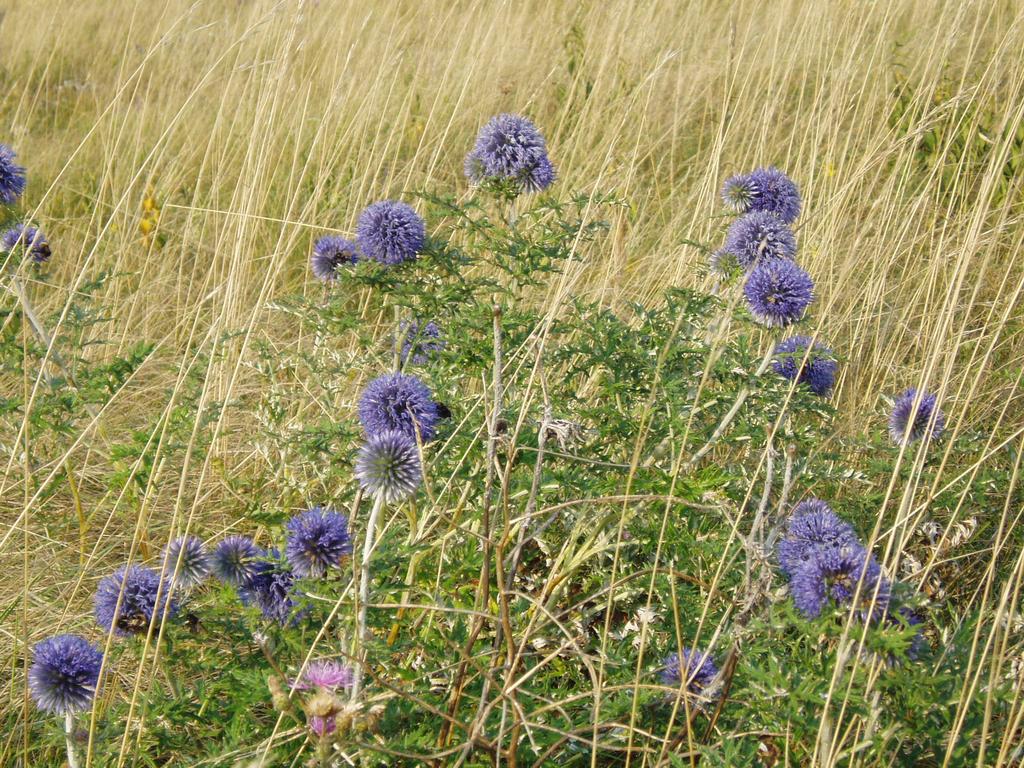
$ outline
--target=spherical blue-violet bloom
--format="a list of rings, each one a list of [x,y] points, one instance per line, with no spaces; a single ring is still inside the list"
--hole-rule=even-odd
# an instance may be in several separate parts
[[[361,254],[382,264],[393,265],[408,261],[414,260],[422,249],[426,240],[426,226],[424,221],[411,206],[398,201],[386,200],[370,204],[361,214],[357,223],[357,244]]]
[[[301,614],[296,608],[295,574],[286,562],[281,559],[279,551],[275,549],[269,549],[264,557],[256,561],[256,572],[239,590],[239,595],[245,605],[254,605],[259,608],[264,618],[278,623],[283,626],[295,623]]]
[[[755,211],[740,217],[730,225],[722,250],[732,254],[741,266],[748,269],[758,263],[772,259],[792,259],[796,253],[796,238],[789,226],[772,214],[761,211]]]
[[[367,436],[390,430],[396,430],[415,438],[417,431],[423,441],[429,441],[435,435],[439,414],[437,405],[433,400],[429,389],[417,376],[401,373],[389,373],[376,378],[367,385],[360,398],[358,408],[360,420]]]
[[[747,210],[767,212],[779,217],[783,222],[792,223],[799,216],[801,209],[801,198],[797,186],[785,173],[774,167],[761,167],[747,175],[747,182],[752,190]]]
[[[464,168],[467,178],[476,185],[491,180],[512,182],[520,192],[525,191],[535,192],[546,188],[554,182],[556,175],[554,167],[549,159],[544,138],[534,124],[524,116],[506,113],[493,117],[479,132],[473,148],[465,159]]]
[[[356,245],[348,239],[334,235],[327,235],[320,238],[315,242],[311,257],[311,270],[318,279],[327,282],[336,280],[343,266],[357,262],[358,256]]]
[[[177,610],[176,602],[170,594],[170,587],[155,570],[135,564],[124,567],[100,580],[94,599],[94,615],[98,624],[105,630],[120,636],[146,633],[151,624],[158,624],[165,613],[171,617]]]
[[[33,650],[33,662],[28,673],[28,687],[32,697],[39,709],[52,714],[65,714],[83,711],[90,707],[97,687],[104,654],[85,639],[77,635],[63,634],[47,638],[36,645]]]
[[[17,201],[24,190],[26,182],[25,168],[19,165],[15,161],[16,156],[13,150],[6,144],[0,144],[0,204],[10,205]]]
[[[795,506],[788,522],[786,534],[776,547],[780,567],[784,574],[791,577],[799,568],[811,560],[819,550],[825,549],[858,546],[859,542],[856,533],[851,525],[837,516],[827,503],[819,499],[805,499]]]
[[[286,556],[297,577],[322,578],[330,568],[339,568],[343,557],[351,554],[352,546],[348,525],[348,519],[345,515],[329,509],[315,507],[291,517],[286,526],[287,531]]]
[[[713,251],[709,257],[708,263],[711,271],[720,275],[728,275],[742,268],[740,261],[735,255],[731,253],[723,247]]]
[[[665,685],[677,688],[685,684],[686,689],[693,694],[701,694],[712,682],[718,673],[717,668],[709,654],[695,649],[685,648],[679,653],[671,653],[663,662],[659,674],[662,681]]]
[[[375,497],[380,495],[388,504],[401,501],[413,494],[422,482],[422,471],[418,448],[414,440],[405,433],[397,431],[386,431],[373,434],[359,451],[355,466],[355,473],[364,490]]]
[[[212,568],[214,573],[219,580],[234,587],[243,587],[255,576],[258,570],[257,563],[266,553],[248,537],[237,535],[232,535],[219,542],[213,553],[212,560]]]
[[[922,393],[915,409],[915,402],[918,398],[918,391],[912,387],[905,390],[895,399],[889,420],[889,433],[892,440],[898,444],[924,439],[938,438],[944,430],[945,420],[943,413],[937,406],[937,395],[929,393]]]
[[[928,648],[928,642],[923,632],[923,619],[919,613],[909,606],[904,605],[887,615],[887,621],[891,626],[909,629],[913,629],[914,633],[906,652],[907,659],[915,661],[921,658]]]
[[[0,251],[8,253],[18,248],[23,250],[35,263],[40,264],[48,261],[51,255],[49,244],[44,234],[36,227],[19,223],[5,231],[0,238]]]
[[[164,573],[173,579],[175,586],[189,588],[196,586],[202,582],[210,573],[212,566],[211,559],[199,538],[192,536],[178,537],[166,547],[163,560]]]
[[[745,213],[749,211],[752,199],[756,191],[750,177],[750,173],[733,175],[725,180],[721,192],[721,198],[727,208],[738,213]]]
[[[859,590],[859,597],[856,609],[863,619],[879,619],[885,614],[890,595],[890,582],[883,577],[879,563],[861,546],[856,546],[824,548],[814,551],[810,559],[796,570],[790,582],[790,590],[796,608],[807,618],[816,618],[830,601],[840,607],[850,604]]]
[[[815,394],[821,396],[826,396],[832,389],[838,364],[833,356],[830,348],[820,343],[813,342],[810,337],[797,335],[784,340],[776,346],[773,367],[776,372],[785,379],[803,384]]]
[[[440,329],[436,323],[431,321],[425,323],[415,320],[410,322],[405,320],[400,324],[398,335],[401,342],[399,353],[400,361],[403,366],[408,360],[414,365],[423,365],[427,363],[433,354],[445,348],[446,342],[441,337]]]
[[[744,293],[750,311],[756,320],[769,327],[787,326],[801,319],[814,297],[814,284],[809,275],[793,262],[787,259],[773,259],[759,262],[750,273],[744,286]]]

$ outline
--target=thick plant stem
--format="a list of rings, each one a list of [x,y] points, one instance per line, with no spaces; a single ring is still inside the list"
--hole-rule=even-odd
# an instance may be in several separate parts
[[[478,597],[480,612],[462,649],[462,659],[455,676],[448,712],[450,720],[442,727],[438,742],[439,746],[446,746],[451,733],[451,722],[455,719],[473,648],[484,624],[483,616],[490,601],[491,558],[492,554],[491,529],[491,510],[494,490],[498,432],[503,406],[503,385],[502,381],[503,359],[502,329],[501,322],[503,311],[496,297],[492,307],[494,351],[494,360],[492,390],[492,408],[488,422],[488,439],[486,457],[487,465],[482,507],[482,525],[483,559],[481,570]],[[489,678],[485,678],[480,707],[478,713],[484,709],[489,691]],[[463,763],[473,742],[472,738],[458,761]],[[471,729],[470,735],[475,736]]]
[[[483,500],[482,518],[484,555],[481,572],[481,610],[486,610],[490,597],[490,564],[492,550],[491,531],[491,517],[495,479],[495,469],[498,432],[503,406],[503,386],[502,381],[503,355],[501,326],[502,308],[496,301],[492,307],[494,348],[494,367],[492,393],[492,409],[488,432],[486,477]]]
[[[80,768],[80,763],[74,741],[74,728],[75,726],[73,713],[67,712],[65,715],[65,733],[67,757],[69,768]]]
[[[359,609],[357,623],[358,653],[358,662],[353,684],[351,697],[353,702],[357,701],[360,691],[368,659],[366,648],[368,634],[367,629],[367,607],[369,596],[369,586],[371,575],[371,557],[375,544],[375,533],[381,511],[384,505],[384,495],[378,495],[375,499],[367,524],[364,542],[360,572],[359,597]]]

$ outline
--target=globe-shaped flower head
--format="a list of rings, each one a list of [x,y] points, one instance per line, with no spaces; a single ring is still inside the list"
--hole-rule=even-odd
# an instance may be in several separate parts
[[[920,614],[908,605],[902,605],[894,611],[890,610],[886,617],[888,625],[904,629],[913,630],[909,645],[906,649],[906,657],[911,661],[915,661],[922,657],[928,648],[928,641],[924,634],[923,620]]]
[[[895,399],[889,421],[889,431],[891,439],[898,444],[909,443],[923,438],[927,439],[938,438],[944,430],[945,420],[943,413],[937,406],[937,395],[928,393],[922,393],[915,409],[915,401],[918,397],[918,391],[914,388],[908,388]]]
[[[850,604],[859,590],[858,611],[863,618],[877,619],[884,615],[890,596],[890,583],[882,575],[880,566],[874,558],[860,545],[838,548],[834,547],[816,550],[808,562],[799,567],[793,575],[790,585],[794,605],[807,618],[816,618],[830,601],[839,606]]]
[[[750,210],[771,212],[787,223],[792,223],[799,216],[801,209],[801,198],[797,186],[785,173],[774,167],[764,167],[755,170],[748,175],[754,190],[750,205]]]
[[[685,648],[680,654],[674,653],[669,655],[663,662],[660,676],[664,685],[678,688],[685,685],[686,690],[693,694],[700,695],[711,684],[718,672],[710,654],[693,649]]]
[[[433,401],[429,388],[416,376],[400,373],[392,373],[383,375],[371,381],[363,391],[358,406],[360,420],[367,436],[390,430],[400,431],[414,439],[417,433],[423,441],[429,441],[435,435],[439,414],[437,404]]]
[[[773,214],[787,224],[792,223],[799,216],[801,209],[801,199],[797,186],[786,174],[774,167],[763,167],[746,174],[730,177],[723,186],[722,193],[723,201],[732,209],[742,213],[757,211]]]
[[[401,323],[398,334],[401,344],[399,355],[401,364],[405,365],[406,361],[411,359],[411,363],[415,365],[425,365],[434,353],[444,349],[446,342],[441,337],[440,327],[432,321],[425,323],[417,321]]]
[[[344,265],[353,264],[358,260],[356,245],[351,241],[342,237],[333,235],[328,235],[320,238],[315,242],[311,258],[311,268],[314,275],[322,281],[328,282],[336,280],[341,269]]]
[[[146,633],[151,624],[158,624],[165,612],[170,616],[176,612],[177,606],[166,583],[162,582],[160,575],[152,569],[137,565],[129,565],[105,577],[99,582],[94,599],[94,615],[99,625],[105,630],[121,636]]]
[[[521,115],[505,113],[494,117],[479,131],[473,150],[467,155],[464,166],[465,174],[473,184],[478,184],[490,181],[510,181],[518,192],[526,191],[535,192],[547,188],[555,179],[555,170],[549,159],[544,138],[532,122]]]
[[[204,548],[201,540],[193,536],[175,538],[165,549],[163,562],[164,566],[164,573],[169,577],[173,577],[175,586],[189,588],[196,586],[200,583],[209,575],[212,565],[210,557]]]
[[[398,502],[413,494],[418,488],[422,480],[422,472],[418,448],[413,439],[403,432],[395,431],[385,431],[372,435],[359,451],[355,466],[355,473],[365,491],[374,496],[380,496],[388,503]]]
[[[19,223],[5,231],[0,238],[0,251],[8,253],[16,249],[23,249],[24,253],[31,258],[33,262],[39,264],[48,261],[51,255],[51,251],[45,235],[36,227]]]
[[[213,553],[212,562],[213,571],[219,580],[235,587],[243,587],[258,573],[258,562],[266,553],[248,537],[234,535],[226,538],[219,542]]]
[[[710,270],[721,275],[728,275],[743,268],[737,257],[723,247],[714,251],[710,254],[708,262]]]
[[[772,259],[792,259],[796,252],[796,239],[789,226],[771,213],[756,211],[745,215],[733,222],[728,231],[723,250],[732,255],[740,266],[748,269],[758,263]]]
[[[785,379],[805,385],[816,395],[825,396],[830,392],[834,384],[837,364],[829,348],[819,343],[814,343],[810,337],[797,335],[784,340],[776,346],[773,367],[776,372]]]
[[[25,169],[15,162],[16,154],[7,144],[0,144],[0,204],[10,205],[17,201],[24,190],[26,182]]]
[[[28,672],[28,687],[33,699],[41,710],[53,714],[65,714],[79,712],[89,708],[95,693],[104,655],[85,639],[76,635],[64,634],[44,639],[33,648],[33,663]]]
[[[332,510],[315,507],[292,517],[287,524],[286,556],[295,574],[300,577],[319,578],[324,576],[330,568],[339,568],[342,558],[351,553],[352,547],[347,516]]]
[[[757,264],[749,275],[744,287],[744,294],[751,312],[755,319],[768,327],[787,326],[801,319],[813,299],[814,284],[809,275],[793,262],[787,259],[771,259]]]
[[[276,622],[283,626],[294,623],[299,617],[295,600],[298,595],[295,589],[295,575],[287,563],[281,559],[279,551],[271,548],[255,564],[255,573],[239,590],[239,594],[244,604],[257,606],[265,619]]]
[[[751,181],[749,173],[733,175],[725,180],[721,192],[721,198],[727,208],[738,213],[745,213],[749,211],[752,200],[756,191]]]
[[[811,560],[819,550],[857,546],[859,542],[852,526],[838,517],[825,501],[817,499],[808,499],[795,506],[788,522],[786,535],[779,543],[777,549],[780,568],[787,576],[791,576],[802,566]]]
[[[401,202],[386,200],[371,204],[360,215],[357,225],[357,243],[360,253],[382,264],[391,265],[414,260],[422,249],[426,239],[426,224],[411,206]]]

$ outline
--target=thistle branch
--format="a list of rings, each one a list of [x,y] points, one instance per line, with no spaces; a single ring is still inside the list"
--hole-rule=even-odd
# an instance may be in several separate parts
[[[65,737],[67,756],[69,768],[80,768],[80,763],[74,741],[74,716],[72,712],[68,711],[65,715]]]
[[[350,699],[354,702],[358,700],[364,674],[368,663],[367,644],[367,612],[369,596],[369,585],[371,577],[371,557],[375,545],[376,529],[381,511],[384,505],[384,497],[382,493],[376,496],[367,524],[360,569],[359,595],[358,599],[359,607],[357,622],[357,665]]]

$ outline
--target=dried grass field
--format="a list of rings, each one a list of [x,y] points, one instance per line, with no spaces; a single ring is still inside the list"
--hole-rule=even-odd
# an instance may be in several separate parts
[[[802,191],[799,263],[815,279],[814,311],[800,332],[826,339],[840,361],[826,429],[811,445],[792,497],[825,493],[871,541],[878,561],[928,607],[928,658],[949,719],[890,723],[894,709],[917,710],[912,686],[869,664],[857,689],[823,660],[821,709],[796,728],[767,722],[780,685],[743,674],[752,657],[774,670],[771,647],[745,639],[732,694],[717,711],[673,715],[675,726],[647,728],[648,701],[638,693],[658,655],[614,656],[680,632],[726,653],[740,603],[726,591],[732,569],[743,571],[739,516],[691,560],[669,556],[661,506],[650,506],[654,571],[669,564],[704,586],[664,600],[653,577],[614,603],[639,500],[640,441],[615,460],[632,467],[624,484],[597,488],[604,516],[565,521],[565,545],[554,536],[518,589],[556,616],[519,627],[481,618],[479,644],[452,624],[453,647],[410,668],[401,639],[377,671],[453,680],[462,649],[466,688],[415,700],[449,729],[430,748],[387,734],[403,685],[377,686],[385,721],[329,755],[300,747],[304,731],[274,713],[260,673],[237,706],[268,711],[258,736],[232,737],[204,724],[227,716],[222,702],[205,709],[200,691],[155,716],[144,692],[194,679],[156,634],[120,656],[80,733],[82,765],[410,765],[724,765],[749,753],[766,766],[1024,766],[1024,542],[1020,480],[1024,419],[1024,4],[1009,1],[693,0],[431,0],[358,3],[339,0],[8,0],[0,11],[0,141],[14,148],[29,177],[16,215],[44,227],[53,253],[44,270],[1,262],[0,479],[0,766],[63,765],[63,732],[35,708],[25,683],[33,644],[57,631],[79,633],[109,650],[118,644],[91,620],[98,579],[129,559],[153,564],[168,541],[186,529],[208,542],[239,531],[268,542],[281,530],[278,515],[318,502],[346,509],[358,531],[367,523],[349,471],[296,447],[315,425],[355,423],[358,393],[374,373],[356,365],[368,339],[387,339],[394,315],[370,290],[352,292],[352,322],[332,334],[297,314],[295,295],[317,304],[326,293],[309,269],[311,244],[323,233],[353,236],[360,210],[378,200],[439,190],[470,199],[462,162],[481,125],[500,112],[524,113],[542,130],[562,190],[615,194],[602,237],[573,241],[571,258],[517,298],[532,319],[505,358],[509,398],[528,405],[507,416],[517,437],[543,403],[532,350],[581,300],[630,318],[636,305],[657,306],[666,287],[716,291],[704,244],[717,247],[725,227],[719,194],[724,178],[765,164],[783,168]],[[385,510],[388,590],[373,612],[397,634],[476,614],[509,615],[499,579],[489,596],[474,572],[447,591],[442,585],[457,547],[484,557],[514,540],[538,493],[510,493],[485,528],[478,511],[518,467],[499,441],[473,474],[431,472],[415,511]],[[741,498],[759,500],[769,453],[739,439],[711,450],[690,480],[686,437],[664,439],[667,495],[712,483],[718,466]],[[943,440],[881,451],[892,396],[911,386],[937,393],[946,420]],[[453,444],[484,452],[499,382],[475,375],[448,387]],[[480,683],[504,631],[536,651],[534,675]],[[537,682],[560,664],[585,672],[585,692],[570,694]],[[164,731],[178,716],[193,743],[209,742],[201,762]],[[353,630],[347,619],[303,638],[346,646]],[[569,643],[587,588],[600,620]],[[328,384],[296,368],[311,359],[333,361],[339,376]],[[541,485],[541,505],[567,504],[549,479]],[[398,547],[407,535],[419,548],[407,572]],[[649,630],[633,610],[645,604],[658,617]],[[931,744],[907,758],[914,728]],[[339,616],[352,616],[352,595],[339,591]],[[579,391],[597,399],[597,380],[582,376]],[[762,349],[774,336],[758,328],[748,338]]]

